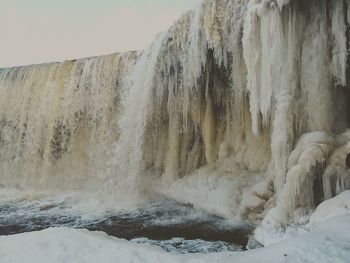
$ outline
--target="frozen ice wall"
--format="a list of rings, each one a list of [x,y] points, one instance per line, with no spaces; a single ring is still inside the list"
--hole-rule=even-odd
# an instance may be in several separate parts
[[[347,152],[347,130],[349,126],[348,91],[348,57],[349,35],[348,3],[343,1],[220,1],[206,1],[196,10],[185,15],[166,33],[159,51],[153,83],[153,88],[144,135],[144,166],[154,174],[158,173],[163,179],[173,185],[171,195],[183,201],[188,199],[202,207],[224,206],[227,202],[231,208],[220,212],[243,216],[254,220],[263,218],[270,207],[275,207],[267,217],[266,224],[271,220],[274,224],[285,224],[297,208],[311,208],[322,201],[350,187],[349,177],[345,170],[345,159]],[[232,180],[227,187],[227,176]]]
[[[345,159],[349,150],[350,105],[348,56],[349,46],[350,1],[328,0],[292,1],[246,0],[205,0],[198,8],[185,14],[166,32],[159,35],[151,46],[142,52],[108,56],[61,63],[0,70],[0,141],[1,147],[0,176],[4,185],[69,187],[82,188],[88,183],[112,191],[128,191],[132,196],[157,192],[217,213],[258,221],[264,219],[262,225],[268,228],[287,224],[297,211],[309,209],[350,187],[350,179],[345,167]]]

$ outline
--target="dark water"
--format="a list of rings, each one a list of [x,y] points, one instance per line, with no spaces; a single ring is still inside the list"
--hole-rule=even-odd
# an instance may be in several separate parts
[[[52,227],[85,228],[94,231],[102,231],[112,236],[129,240],[139,243],[157,245],[168,251],[177,251],[183,253],[203,253],[225,251],[236,251],[245,249],[248,239],[253,227],[249,225],[240,225],[229,223],[225,219],[196,210],[191,206],[168,201],[153,203],[141,209],[122,213],[107,213],[102,215],[94,216],[73,212],[65,201],[59,202],[55,200],[37,201],[27,201],[23,200],[3,203],[0,202],[0,235],[8,235],[41,230]]]

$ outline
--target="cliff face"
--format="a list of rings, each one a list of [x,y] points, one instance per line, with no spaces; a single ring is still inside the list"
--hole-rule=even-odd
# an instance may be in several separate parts
[[[71,188],[98,188],[134,196],[158,192],[228,216],[237,216],[254,220],[264,219],[263,226],[286,224],[300,208],[310,208],[350,187],[350,179],[345,166],[346,155],[350,150],[350,142],[349,79],[348,55],[349,45],[350,1],[327,0],[261,1],[205,0],[199,8],[184,15],[167,32],[160,34],[149,48],[142,52],[107,56],[61,63],[0,70],[0,127],[1,179],[4,186]]]

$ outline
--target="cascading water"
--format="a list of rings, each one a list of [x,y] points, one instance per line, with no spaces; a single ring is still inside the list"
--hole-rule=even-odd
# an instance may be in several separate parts
[[[133,64],[137,56],[133,51],[125,54],[121,54],[42,65],[4,69],[0,73],[0,93],[1,159],[0,163],[1,177],[1,183],[6,187],[34,188],[39,190],[58,189],[80,189],[89,184],[94,186],[94,181],[103,179],[106,172],[106,162],[112,150],[110,146],[117,140],[119,129],[117,123],[120,110],[120,92],[119,87],[123,76]]]
[[[84,189],[88,192],[114,194],[130,199],[149,194],[163,195],[227,217],[262,222],[255,235],[263,242],[266,229],[284,226],[292,219],[296,211],[306,210],[350,187],[350,178],[345,169],[346,154],[350,151],[349,78],[348,56],[350,41],[350,1],[330,0],[293,1],[253,0],[205,0],[198,8],[185,14],[165,33],[160,35],[148,49],[139,53],[135,52],[57,63],[0,70],[0,171],[1,184],[4,188],[80,190]]]
[[[148,113],[148,108],[152,89],[154,85],[154,78],[159,50],[163,40],[163,36],[159,34],[158,38],[149,49],[144,52],[139,58],[131,74],[126,78],[122,92],[122,105],[123,111],[122,116],[119,122],[120,136],[113,152],[110,158],[110,170],[108,174],[110,180],[107,181],[110,191],[121,191],[125,194],[126,189],[129,194],[127,194],[128,198],[132,196],[137,199],[137,195],[141,190],[139,186],[141,179],[138,177],[144,168],[142,156],[143,136],[146,124]]]

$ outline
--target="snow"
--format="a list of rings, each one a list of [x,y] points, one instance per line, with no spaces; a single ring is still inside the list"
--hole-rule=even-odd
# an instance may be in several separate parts
[[[169,253],[148,244],[138,244],[109,236],[100,232],[90,232],[86,230],[81,230],[65,228],[52,228],[38,232],[34,232],[0,237],[0,257],[2,263],[41,262],[61,263],[68,262],[86,263],[93,262],[125,262],[162,263],[169,262],[173,263],[180,262],[257,262],[275,263],[284,262],[291,262],[295,263],[302,262],[348,262],[350,255],[350,211],[349,206],[350,190],[337,197],[323,203],[319,206],[311,218],[311,231],[285,241],[264,248],[242,252],[225,252],[206,254],[187,254]]]
[[[285,241],[243,255],[238,262],[348,262],[350,255],[350,215],[340,217],[336,217],[315,227],[313,231]]]
[[[346,191],[341,194],[335,197],[320,204],[310,219],[310,224],[317,224],[325,221],[333,217],[345,215],[350,215],[350,191]]]
[[[293,213],[294,222],[289,225],[282,227],[273,227],[273,225],[264,225],[264,223],[256,229],[254,235],[255,239],[266,246],[269,246],[285,240],[287,240],[311,230],[317,229],[318,225],[325,222],[330,219],[341,216],[350,216],[350,191],[345,191],[339,195],[329,200],[325,201],[319,205],[311,216],[305,209],[300,208]],[[348,225],[344,225],[344,228],[349,228],[350,221],[348,221]]]
[[[253,193],[261,191],[265,193],[266,191],[262,175],[249,173],[232,164],[232,159],[228,158],[224,158],[214,164],[205,166],[197,170],[190,175],[176,180],[167,186],[163,184],[159,189],[162,194],[180,202],[185,203],[191,203],[195,207],[226,218],[233,221],[241,221],[242,219],[238,217],[237,212],[244,214],[252,207],[258,206],[261,199],[256,197]],[[240,200],[243,194],[244,202]],[[254,185],[254,189],[249,188]],[[258,200],[254,199],[255,196]]]

